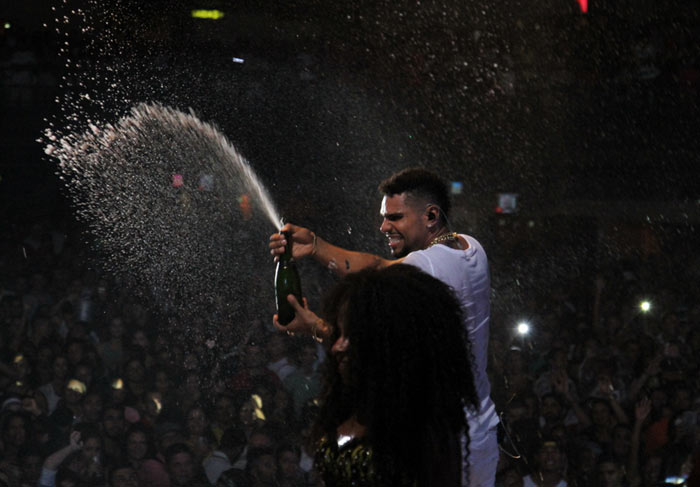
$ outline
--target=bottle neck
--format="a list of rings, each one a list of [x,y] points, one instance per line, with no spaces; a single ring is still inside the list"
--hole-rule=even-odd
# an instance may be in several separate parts
[[[289,232],[282,232],[287,242],[284,253],[280,256],[280,260],[283,264],[287,264],[293,260],[292,253],[292,243],[291,238]]]

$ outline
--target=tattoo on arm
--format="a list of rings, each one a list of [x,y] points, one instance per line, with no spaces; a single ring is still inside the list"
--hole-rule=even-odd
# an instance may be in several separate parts
[[[350,263],[348,259],[345,260],[345,264],[346,270],[348,270],[349,272],[350,268]]]

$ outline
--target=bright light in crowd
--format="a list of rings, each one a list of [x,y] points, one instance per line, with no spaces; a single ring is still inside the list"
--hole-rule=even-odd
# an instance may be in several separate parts
[[[579,5],[581,10],[581,12],[586,13],[588,12],[588,0],[578,0]]]
[[[243,63],[245,62],[243,58],[233,57],[232,59],[234,63],[244,64]]]
[[[650,311],[651,307],[651,303],[649,301],[645,300],[641,302],[639,306],[641,311],[645,313]]]
[[[218,10],[199,9],[190,11],[193,18],[204,19],[216,20],[220,19],[224,17],[224,12]]]
[[[518,334],[523,335],[525,335],[529,333],[530,329],[530,327],[528,323],[524,322],[521,322],[517,324],[517,330]]]
[[[6,30],[11,28],[11,24],[9,22],[5,22],[7,23],[4,23],[4,29],[6,29]]]

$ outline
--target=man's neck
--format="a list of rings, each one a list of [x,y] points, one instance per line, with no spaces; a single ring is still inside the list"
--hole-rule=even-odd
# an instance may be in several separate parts
[[[538,473],[534,479],[538,486],[543,487],[554,487],[559,484],[562,479],[561,473],[557,472],[553,472],[542,472]]]

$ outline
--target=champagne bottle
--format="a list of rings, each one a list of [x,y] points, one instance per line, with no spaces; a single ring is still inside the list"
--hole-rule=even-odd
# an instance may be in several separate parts
[[[297,300],[302,304],[302,295],[300,278],[292,254],[292,244],[291,237],[288,232],[283,232],[287,242],[284,253],[280,256],[275,273],[275,295],[279,324],[286,325],[294,319],[295,313],[294,309],[287,300],[287,296],[290,294],[294,295]]]

